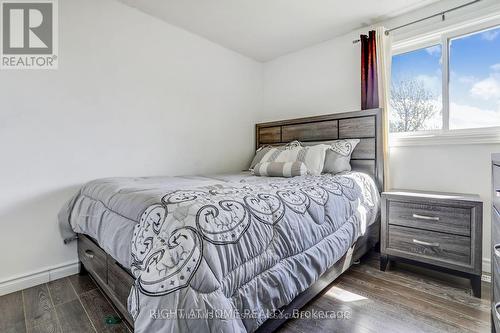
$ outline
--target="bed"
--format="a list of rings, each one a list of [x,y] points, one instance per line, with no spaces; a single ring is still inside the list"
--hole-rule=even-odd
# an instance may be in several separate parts
[[[138,332],[172,331],[273,332],[296,311],[316,296],[379,241],[379,193],[383,185],[383,168],[381,128],[381,110],[375,109],[256,124],[256,147],[281,144],[296,140],[304,142],[325,142],[337,139],[354,138],[361,140],[353,153],[351,163],[353,171],[336,175],[306,176],[287,178],[256,177],[247,172],[224,175],[177,177],[112,178],[88,182],[60,212],[60,223],[70,227],[78,239],[78,252],[83,272],[89,273],[127,321]]]

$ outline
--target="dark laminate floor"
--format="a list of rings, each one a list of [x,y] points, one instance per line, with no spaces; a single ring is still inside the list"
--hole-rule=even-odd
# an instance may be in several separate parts
[[[89,332],[130,332],[123,323],[111,325],[106,324],[106,316],[117,316],[116,312],[94,283],[89,276],[75,275],[0,297],[0,333],[35,332],[39,333],[46,332],[55,333],[66,332],[70,333]]]
[[[279,333],[306,332],[381,332],[385,333],[398,332],[490,332],[489,299],[489,284],[483,284],[483,300],[471,297],[468,281],[402,264],[393,265],[387,272],[379,272],[377,255],[371,255],[342,275],[329,289],[326,293],[307,306],[306,310],[341,311],[348,314],[348,319],[311,319],[291,320],[282,327]],[[106,324],[105,319],[108,315],[116,315],[115,311],[88,276],[74,276],[0,297],[0,332],[129,332],[123,323],[115,325]]]
[[[490,323],[490,283],[483,283],[482,299],[472,297],[468,280],[404,264],[392,264],[386,273],[379,270],[378,255],[374,254],[362,259],[360,264],[352,267],[335,281],[327,292],[308,305],[305,309],[349,311],[350,320],[293,320],[286,323],[279,333],[306,332],[381,332],[386,333],[435,332],[491,332]]]

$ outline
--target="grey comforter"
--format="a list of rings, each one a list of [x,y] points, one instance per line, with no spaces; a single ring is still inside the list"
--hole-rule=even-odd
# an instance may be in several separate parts
[[[135,332],[253,332],[277,309],[287,304],[316,281],[327,269],[336,263],[374,220],[378,214],[379,198],[376,186],[370,177],[361,173],[351,172],[346,174],[279,178],[255,177],[247,173],[232,175],[205,177],[176,177],[112,178],[93,181],[85,185],[60,213],[61,226],[66,235],[72,232],[87,234],[97,240],[101,247],[125,267],[129,267],[137,281],[129,296],[129,310],[135,319]]]

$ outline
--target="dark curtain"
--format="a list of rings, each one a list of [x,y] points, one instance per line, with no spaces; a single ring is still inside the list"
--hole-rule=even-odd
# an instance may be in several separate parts
[[[361,45],[361,107],[364,111],[366,109],[379,108],[378,88],[377,67],[376,40],[375,31],[369,31],[369,35],[360,35]]]

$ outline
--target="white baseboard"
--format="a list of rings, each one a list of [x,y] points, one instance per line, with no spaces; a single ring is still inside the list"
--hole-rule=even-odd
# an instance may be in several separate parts
[[[78,273],[80,269],[80,262],[69,262],[63,264],[43,269],[38,271],[25,274],[2,281],[0,281],[0,296],[24,289],[55,280]]]

